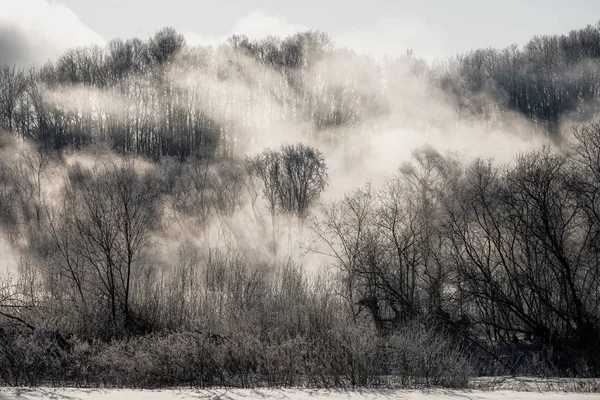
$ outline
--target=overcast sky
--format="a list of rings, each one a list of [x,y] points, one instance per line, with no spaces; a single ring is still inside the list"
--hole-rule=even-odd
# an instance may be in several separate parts
[[[564,33],[600,21],[600,0],[510,0],[496,1],[474,0],[371,0],[367,1],[347,0],[308,0],[296,1],[274,0],[221,0],[215,1],[189,0],[0,0],[0,61],[26,56],[33,60],[49,57],[68,46],[100,42],[115,37],[138,37],[145,38],[163,26],[172,26],[186,35],[191,43],[215,43],[234,33],[245,33],[254,38],[270,34],[283,35],[310,28],[327,31],[336,43],[377,56],[404,53],[409,47],[416,55],[433,59],[480,47],[504,47],[513,43],[522,45],[535,34]],[[28,48],[28,54],[19,54],[20,48]]]

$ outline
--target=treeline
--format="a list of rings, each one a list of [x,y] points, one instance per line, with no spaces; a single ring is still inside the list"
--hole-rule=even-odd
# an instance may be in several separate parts
[[[491,49],[479,49],[459,56],[438,73],[439,85],[452,94],[458,106],[464,113],[493,116],[497,107],[515,111],[525,116],[556,139],[560,134],[561,123],[564,118],[574,122],[587,121],[597,113],[600,85],[598,60],[600,56],[600,24],[579,30],[575,30],[566,35],[550,35],[536,37],[527,43],[522,49],[515,45],[501,50]]]
[[[536,37],[521,49],[516,46],[501,50],[486,49],[474,51],[436,65],[428,65],[415,57],[407,56],[380,64],[335,46],[325,34],[317,32],[300,33],[284,39],[273,38],[250,40],[243,36],[234,36],[217,48],[188,46],[183,36],[168,27],[148,39],[112,40],[105,46],[69,50],[57,60],[27,71],[4,65],[0,70],[0,126],[47,148],[62,149],[67,148],[80,149],[92,144],[108,145],[119,153],[142,155],[156,160],[162,157],[227,156],[243,154],[248,145],[267,131],[278,132],[294,125],[309,135],[333,140],[346,135],[348,131],[331,132],[332,129],[351,128],[362,122],[376,125],[377,117],[400,113],[391,97],[409,85],[419,85],[425,105],[437,89],[449,94],[460,118],[475,117],[498,123],[508,111],[517,111],[554,139],[559,139],[562,120],[583,122],[596,113],[598,100],[598,68],[600,29],[596,25],[566,35]],[[418,123],[421,117],[416,112],[403,117],[404,123]]]
[[[81,149],[93,144],[105,144],[121,154],[138,154],[157,160],[163,157],[175,157],[182,160],[190,156],[240,156],[253,135],[262,134],[253,125],[257,116],[266,121],[286,120],[320,126],[350,122],[354,117],[352,104],[361,100],[338,93],[329,93],[325,84],[316,77],[307,77],[310,65],[316,63],[331,46],[325,34],[310,32],[296,35],[283,40],[276,39],[255,43],[241,37],[234,37],[218,48],[187,47],[184,36],[167,27],[146,41],[135,39],[110,41],[106,47],[71,49],[56,61],[29,71],[22,71],[6,65],[0,71],[0,85],[1,101],[0,124],[10,131],[52,149]],[[339,109],[332,101],[349,103]]]

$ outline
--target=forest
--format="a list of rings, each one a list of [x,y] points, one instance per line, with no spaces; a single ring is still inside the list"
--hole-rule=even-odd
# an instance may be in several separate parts
[[[336,46],[324,32],[310,31],[283,38],[252,39],[235,35],[219,46],[192,46],[173,28],[162,29],[147,39],[113,39],[107,45],[71,49],[55,60],[25,70],[9,64],[0,67],[0,325],[0,383],[9,386],[63,385],[144,388],[171,387],[337,387],[381,385],[467,387],[471,378],[481,376],[600,377],[600,167],[600,23],[567,34],[535,37],[522,47],[480,49],[435,62],[423,61],[409,51],[402,57],[376,60]]]

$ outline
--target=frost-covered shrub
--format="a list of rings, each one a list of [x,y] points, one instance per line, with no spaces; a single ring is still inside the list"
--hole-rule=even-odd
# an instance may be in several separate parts
[[[400,328],[390,335],[382,339],[380,348],[382,364],[381,363],[382,373],[398,377],[403,385],[419,385],[451,387],[465,387],[473,371],[471,362],[466,352],[462,350],[459,344],[452,342],[450,338],[427,326],[415,321]]]
[[[96,378],[99,383],[108,385],[134,387],[159,387],[184,385],[197,386],[211,385],[220,383],[221,367],[215,357],[218,352],[211,338],[204,334],[191,332],[184,332],[165,335],[149,335],[128,340],[116,341],[99,352],[92,360],[93,368],[97,371]]]
[[[0,329],[0,343],[2,351],[0,353],[0,376],[4,383],[10,385],[27,385],[31,386],[62,379],[65,362],[65,349],[61,347],[60,337],[55,331],[49,330],[23,331],[10,328]]]

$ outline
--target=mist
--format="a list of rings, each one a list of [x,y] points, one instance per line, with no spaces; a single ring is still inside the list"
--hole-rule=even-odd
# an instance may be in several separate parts
[[[472,346],[493,350],[504,340],[546,344],[572,356],[583,348],[564,346],[562,341],[581,337],[596,347],[597,292],[589,286],[600,275],[592,269],[597,258],[594,163],[600,129],[594,121],[600,98],[600,53],[590,43],[600,36],[600,29],[590,26],[567,35],[536,37],[524,47],[476,50],[434,63],[407,52],[390,58],[359,52],[321,32],[307,31],[283,37],[234,35],[227,39],[189,42],[173,28],[164,28],[148,39],[113,39],[106,43],[84,28],[61,6],[44,3],[58,22],[83,31],[80,44],[60,41],[30,68],[29,44],[39,34],[22,35],[14,23],[4,66],[0,70],[0,152],[0,238],[8,295],[5,317],[18,328],[38,332],[40,326],[93,344],[89,353],[76,353],[101,370],[105,358],[127,359],[116,346],[130,338],[162,346],[156,335],[182,334],[173,340],[202,342],[218,355],[266,346],[276,354],[289,346],[294,357],[307,346],[320,346],[313,354],[334,354],[339,343],[351,342],[351,354],[368,365],[357,373],[370,383],[380,375],[378,363],[367,361],[374,354],[383,363],[389,355],[361,343],[366,336],[374,345],[398,340],[401,351],[408,351],[415,337],[425,337],[422,354],[442,354],[453,369],[451,384],[463,385],[476,367],[513,372],[497,357],[490,365]],[[321,374],[307,364],[294,382]],[[518,309],[521,294],[526,292],[534,299],[527,310]],[[556,368],[562,373],[581,366],[568,360]],[[563,279],[545,281],[545,268]],[[598,367],[593,358],[585,358],[591,369]],[[218,371],[231,371],[224,360]]]
[[[169,41],[178,41],[172,55],[147,69],[126,71],[114,85],[95,80],[94,75],[77,76],[84,64],[112,58],[115,63],[133,61],[115,57],[134,56],[138,43],[113,41],[107,48],[93,47],[68,52],[52,67],[59,79],[44,77],[36,92],[41,102],[62,115],[66,124],[72,117],[80,121],[74,126],[87,126],[82,141],[98,149],[91,152],[74,149],[63,152],[62,171],[53,173],[46,184],[61,190],[70,169],[98,170],[108,165],[121,165],[132,157],[109,148],[112,142],[123,141],[132,120],[142,107],[140,102],[149,100],[150,108],[142,117],[150,129],[170,129],[160,118],[173,119],[164,109],[179,109],[212,124],[220,136],[215,148],[199,149],[196,157],[209,150],[227,159],[243,161],[269,148],[276,149],[285,144],[302,142],[320,149],[327,163],[329,183],[322,195],[322,201],[336,200],[369,182],[377,189],[421,148],[430,147],[444,154],[458,156],[466,162],[479,157],[492,157],[502,163],[508,163],[518,154],[551,142],[523,116],[511,111],[500,112],[493,121],[461,116],[450,96],[432,82],[426,63],[410,56],[382,61],[343,48],[339,49],[323,34],[312,33],[281,39],[271,38],[248,42],[245,37],[217,46],[200,47],[186,46],[184,39],[162,30],[149,46],[168,46]],[[281,241],[276,245],[259,239],[268,236],[266,206],[259,200],[251,205],[248,194],[240,193],[236,210],[230,215],[213,215],[198,225],[198,219],[172,211],[171,196],[166,196],[164,206],[168,217],[162,228],[165,234],[158,242],[156,257],[160,260],[174,260],[183,245],[193,243],[204,249],[219,247],[222,243],[260,255],[265,262],[272,257],[268,250],[274,246],[287,250],[278,257],[291,257],[302,266],[302,245],[309,239],[295,227],[290,237],[284,218],[276,235]],[[255,54],[252,46],[263,44],[272,51],[281,51],[281,45],[300,43],[308,39],[308,45],[299,55],[295,69],[283,72]],[[162,174],[154,154],[133,154],[137,171],[141,165]],[[331,261],[312,256],[309,270],[312,275]],[[159,96],[164,87],[172,93],[168,103],[163,103]],[[494,98],[484,93],[477,99],[494,105]],[[58,200],[46,194],[44,201],[50,204]],[[76,75],[64,75],[70,68]],[[164,86],[155,87],[155,78]],[[53,73],[46,66],[43,74]],[[213,174],[213,167],[205,166]]]

